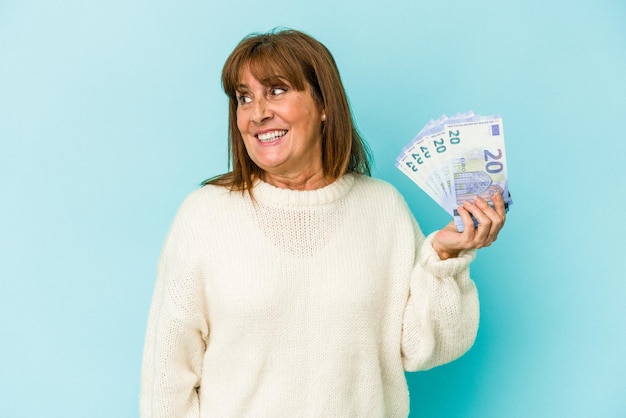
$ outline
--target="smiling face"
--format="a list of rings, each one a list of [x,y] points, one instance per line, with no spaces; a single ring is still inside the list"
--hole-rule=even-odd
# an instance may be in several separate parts
[[[285,180],[303,181],[309,178],[319,176],[324,177],[322,165],[322,131],[323,113],[314,100],[308,86],[302,91],[296,90],[285,81],[277,77],[271,83],[260,83],[247,68],[242,71],[239,85],[236,92],[237,102],[237,127],[243,139],[247,153],[254,163],[265,172],[265,181],[275,185],[284,184]]]

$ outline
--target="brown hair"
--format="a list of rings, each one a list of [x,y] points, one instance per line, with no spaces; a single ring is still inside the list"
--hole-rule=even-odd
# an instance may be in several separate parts
[[[367,146],[359,134],[353,119],[344,88],[335,61],[330,52],[324,45],[307,34],[292,29],[282,29],[263,34],[250,34],[240,42],[227,59],[222,71],[222,86],[229,99],[229,163],[232,167],[232,171],[205,181],[202,185],[215,184],[230,187],[232,190],[251,191],[254,178],[263,178],[263,170],[256,165],[247,154],[243,140],[237,126],[237,101],[236,90],[241,81],[241,72],[248,67],[253,76],[263,84],[279,78],[285,80],[297,90],[302,91],[309,87],[315,103],[325,112],[326,116],[322,131],[322,161],[324,174],[334,180],[346,173],[357,173],[370,175],[370,154]]]

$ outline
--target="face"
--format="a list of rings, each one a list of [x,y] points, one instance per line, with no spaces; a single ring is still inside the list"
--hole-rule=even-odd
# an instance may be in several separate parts
[[[248,155],[266,173],[266,181],[273,176],[292,178],[299,176],[311,176],[322,172],[322,150],[321,146],[322,112],[315,103],[308,87],[303,91],[297,91],[285,82],[279,82],[275,85],[267,86],[261,84],[247,69],[242,72],[240,84],[237,93],[237,126],[242,136]]]

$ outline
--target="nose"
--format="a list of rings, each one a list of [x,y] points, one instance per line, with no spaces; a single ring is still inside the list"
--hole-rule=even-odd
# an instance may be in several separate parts
[[[271,118],[272,112],[268,102],[265,97],[261,97],[256,99],[253,104],[251,117],[251,121],[255,123],[260,124]]]

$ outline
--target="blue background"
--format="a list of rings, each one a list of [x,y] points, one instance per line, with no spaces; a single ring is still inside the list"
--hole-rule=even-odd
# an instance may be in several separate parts
[[[284,25],[305,31],[323,41],[335,55],[360,128],[375,153],[375,176],[391,181],[405,196],[426,233],[449,222],[448,215],[392,165],[397,154],[429,119],[470,109],[483,114],[502,113],[506,133],[510,186],[515,203],[497,244],[480,252],[472,268],[482,301],[481,327],[475,346],[463,359],[430,371],[409,375],[413,417],[626,417],[626,275],[623,269],[626,197],[624,183],[626,88],[626,4],[619,0],[527,1],[318,1],[270,0],[263,2],[132,0],[84,1],[0,0],[0,417],[136,417],[143,338],[160,248],[179,203],[201,180],[226,170],[226,99],[220,88],[219,73],[228,53],[245,34]]]

